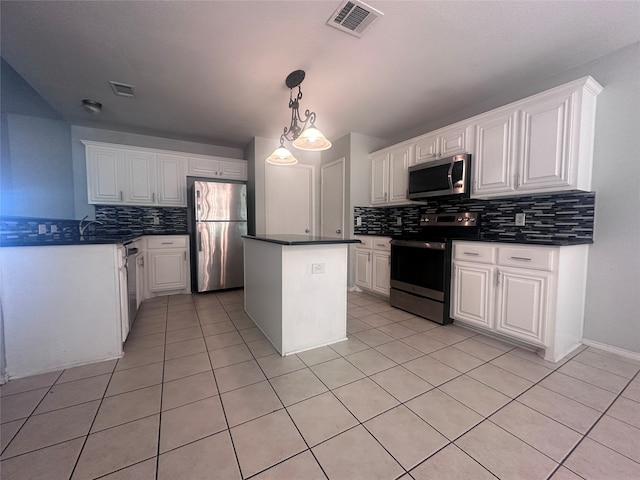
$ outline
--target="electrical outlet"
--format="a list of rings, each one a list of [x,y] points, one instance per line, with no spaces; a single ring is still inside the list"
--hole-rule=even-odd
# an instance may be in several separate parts
[[[356,216],[356,226],[362,226],[362,219],[359,215],[357,218]]]
[[[51,233],[57,233],[58,231],[58,226],[54,224],[52,224],[50,230]]]
[[[318,264],[312,264],[312,274],[324,274],[325,272],[325,265],[324,263],[320,263]]]
[[[400,217],[396,217],[396,224],[397,226],[401,226],[402,224],[402,218]]]
[[[160,220],[159,217],[155,216],[153,218],[153,223],[154,225],[158,225],[160,224]]]
[[[515,216],[515,225],[518,226],[524,226],[525,224],[525,213],[516,213]]]
[[[45,234],[47,233],[47,229],[46,224],[39,224],[38,227],[38,234]]]

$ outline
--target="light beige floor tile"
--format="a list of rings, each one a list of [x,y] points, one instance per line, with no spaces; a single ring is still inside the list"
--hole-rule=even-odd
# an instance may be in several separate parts
[[[79,438],[38,450],[6,460],[3,460],[0,464],[0,471],[3,479],[9,480],[14,479],[48,479],[52,480],[59,479],[68,479],[72,472],[84,442],[84,438]]]
[[[374,328],[377,328],[381,326],[390,324],[395,322],[394,321],[381,315],[380,313],[372,313],[372,314],[359,317],[358,319],[363,322]]]
[[[368,315],[371,315],[372,312],[360,306],[348,306],[347,310],[347,314],[350,316],[357,318]]]
[[[0,452],[2,452],[13,438],[15,435],[26,421],[26,418],[5,423],[0,426]]]
[[[473,370],[469,371],[466,375],[477,380],[510,397],[514,398],[535,384],[523,378],[506,371],[491,364],[487,363]]]
[[[2,397],[32,390],[41,389],[53,385],[63,372],[61,371],[54,372],[48,373],[17,379],[13,379],[0,387],[0,394]]]
[[[311,447],[358,424],[356,419],[336,398],[332,393],[328,392],[287,407],[287,409],[304,438]]]
[[[545,360],[535,351],[534,351],[519,347],[517,347],[512,350],[508,353],[517,356],[523,359],[547,368],[554,370],[562,366],[571,359],[571,354],[567,355],[562,359],[557,362],[552,362]]]
[[[640,378],[636,377],[636,379],[629,384],[622,393],[623,397],[630,399],[636,402],[640,403]]]
[[[307,366],[311,366],[331,360],[339,357],[340,355],[334,350],[330,346],[326,346],[305,351],[297,354],[298,358],[300,358]]]
[[[424,462],[410,472],[412,477],[416,480],[460,480],[464,479],[483,480],[495,480],[496,477],[453,444],[451,444],[446,447]]]
[[[238,332],[227,332],[229,333],[224,333],[205,337],[205,341],[209,350],[213,350],[216,349],[244,343],[244,341]]]
[[[268,339],[264,339],[246,343],[247,345],[253,356],[257,358],[277,353],[276,349],[275,349]]]
[[[118,360],[114,359],[115,360],[104,361],[76,367],[65,369],[61,376],[57,379],[56,384],[65,383],[105,374],[111,374],[114,370]]]
[[[458,343],[467,339],[469,335],[457,333],[445,326],[430,330],[424,333],[431,337],[439,342],[450,346],[451,345]]]
[[[360,321],[354,317],[348,316],[347,321],[347,334],[353,334],[367,330],[371,329],[372,327],[365,323]]]
[[[604,415],[589,433],[588,437],[629,458],[640,464],[640,429],[634,427],[628,424],[607,415]]]
[[[616,394],[598,387],[592,384],[584,382],[559,372],[554,372],[553,374],[541,381],[539,385],[568,397],[597,410],[602,412],[612,403],[615,398]]]
[[[590,348],[573,357],[575,361],[624,377],[628,379],[632,378],[640,369],[640,364],[624,357],[620,357],[613,354],[608,354],[602,351],[598,352]]]
[[[414,335],[416,332],[410,328],[403,325],[399,323],[394,323],[387,325],[381,326],[378,330],[396,339],[400,339],[409,336]]]
[[[512,402],[492,416],[490,420],[517,437],[551,458],[557,462],[561,462],[564,458],[581,439],[582,435],[557,422],[518,402]]]
[[[403,366],[434,386],[437,386],[451,380],[462,373],[428,356],[424,356],[405,363]]]
[[[417,332],[425,332],[432,329],[440,327],[434,322],[418,317],[415,317],[410,319],[398,322],[398,324],[406,327]]]
[[[617,394],[621,392],[628,383],[628,379],[573,360],[571,360],[557,370],[564,374],[591,384]]]
[[[310,369],[306,368],[270,379],[270,382],[278,396],[285,406],[291,405],[298,402],[327,391],[326,387],[313,373]]]
[[[397,363],[372,348],[366,350],[345,356],[344,358],[361,371],[368,376],[390,368],[396,366]]]
[[[106,476],[100,477],[100,480],[156,480],[156,459],[152,458],[115,472]]]
[[[251,327],[246,329],[239,329],[239,333],[246,343],[247,342],[258,340],[266,338],[260,329],[256,327]]]
[[[161,324],[165,326],[165,327],[162,331],[166,330],[166,307],[165,308],[151,309],[147,311],[140,311],[136,317],[134,324],[135,328],[157,324]]]
[[[432,352],[429,356],[461,372],[466,372],[483,364],[485,362],[473,356],[452,347],[448,347],[437,351]]]
[[[362,426],[358,426],[331,439],[317,446],[312,448],[313,453],[329,478],[334,479],[389,479],[396,478],[403,473],[403,469]]]
[[[404,468],[409,470],[449,443],[447,439],[416,415],[404,406],[400,405],[368,421],[364,424],[367,429]]]
[[[166,382],[192,375],[205,372],[212,369],[208,353],[204,352],[196,354],[165,361],[164,366],[164,381]]]
[[[252,319],[242,312],[228,312],[228,315],[237,330],[243,330],[256,327],[256,326]]]
[[[209,371],[203,373],[164,383],[162,395],[162,407],[163,411],[216,395],[219,393],[216,384],[213,373]]]
[[[311,369],[329,389],[333,389],[360,379],[365,376],[363,373],[343,358],[338,358],[333,360],[310,367]]]
[[[509,343],[487,335],[479,334],[472,338],[475,340],[485,344],[501,350],[505,352],[508,352],[516,348],[515,345]]]
[[[78,480],[91,479],[137,463],[155,456],[157,451],[159,415],[155,415],[89,435],[71,480]]]
[[[265,380],[266,378],[255,360],[250,361],[216,369],[214,372],[218,386],[219,391],[222,393]]]
[[[439,350],[446,347],[447,345],[443,343],[438,341],[424,333],[420,333],[415,335],[409,336],[402,339],[401,341],[426,354]]]
[[[271,378],[304,368],[307,366],[295,355],[290,355],[283,357],[277,353],[270,355],[258,358],[257,361],[267,378]]]
[[[257,383],[221,394],[222,400],[229,425],[232,427],[283,408],[281,401],[278,398],[270,384],[266,381]]]
[[[550,480],[582,480],[584,479],[563,466],[560,466],[558,470],[550,477]]]
[[[486,417],[490,415],[509,402],[510,398],[466,375],[462,375],[440,386],[439,389],[457,400],[478,413]]]
[[[165,343],[165,332],[135,337],[128,338],[124,346],[125,352],[129,352],[142,349],[159,346],[163,346]]]
[[[188,312],[195,312],[195,303],[191,302],[180,304],[173,304],[170,302],[167,311],[169,319],[173,315],[177,313]]]
[[[317,462],[311,453],[307,450],[253,477],[252,480],[276,480],[293,479],[316,480],[325,480],[326,478]]]
[[[35,409],[47,393],[49,389],[49,387],[39,389],[31,390],[11,395],[6,395],[0,398],[0,423],[4,423],[28,417]]]
[[[344,356],[364,350],[371,348],[363,342],[352,336],[347,339],[347,340],[332,344],[330,347],[340,355]]]
[[[225,417],[219,397],[215,396],[166,411],[162,413],[160,436],[160,454],[168,451],[219,432],[227,428]]]
[[[155,386],[149,387],[105,398],[100,406],[99,410],[93,425],[91,431],[94,432],[143,418],[160,412],[160,405],[162,388],[159,384]]]
[[[203,333],[199,324],[197,326],[184,328],[176,330],[168,331],[166,333],[166,344],[168,344],[201,338],[203,337]]]
[[[499,478],[539,479],[546,478],[553,472],[557,465],[556,463],[527,444],[490,422],[485,421],[460,438],[454,443]]]
[[[587,432],[600,416],[600,412],[575,401],[569,398],[547,389],[536,385],[519,397],[517,401],[583,434]]]
[[[230,320],[209,324],[202,325],[202,331],[205,336],[209,336],[232,332],[236,332],[236,328],[234,324]]]
[[[37,414],[75,405],[90,401],[99,399],[103,397],[111,376],[112,375],[108,374],[95,377],[91,377],[71,382],[54,385],[45,396],[34,412]]]
[[[385,317],[395,322],[398,322],[414,318],[413,314],[405,311],[393,308],[395,309],[380,312],[380,315]]]
[[[2,455],[3,459],[83,436],[87,434],[94,418],[100,402],[95,401],[30,417],[14,438]]]
[[[398,340],[375,347],[380,352],[392,360],[397,363],[404,363],[424,355],[422,352]]]
[[[125,352],[123,357],[118,360],[115,370],[117,372],[123,370],[152,364],[162,362],[164,358],[164,345],[150,348]]]
[[[163,367],[163,363],[156,363],[154,364],[118,371],[114,373],[107,389],[106,396],[110,396],[162,383]]]
[[[508,353],[494,359],[490,363],[532,382],[537,382],[541,380],[552,372],[552,370],[543,366],[534,363],[512,354]]]
[[[434,389],[404,404],[439,432],[451,440],[456,438],[483,420],[483,417],[451,397],[436,389]]]
[[[395,337],[392,337],[375,328],[374,328],[351,335],[354,337],[371,347],[373,347],[387,343],[393,341]]]
[[[401,366],[397,366],[369,377],[374,381],[401,402],[405,402],[435,387],[405,368]]]
[[[618,398],[607,412],[608,415],[627,423],[637,428],[640,428],[640,404],[622,396]]]
[[[213,324],[221,322],[226,322],[230,321],[230,317],[224,310],[222,306],[217,308],[198,309],[198,317],[199,321],[202,326],[207,325]]]
[[[365,378],[336,389],[332,391],[338,398],[351,412],[359,420],[363,422],[377,415],[398,405],[398,401],[373,381],[367,378]]]
[[[160,321],[160,319],[156,322],[146,322],[142,319],[140,324],[136,324],[136,327],[130,331],[128,338],[133,338],[153,334],[163,333],[166,332],[166,321]]]
[[[192,328],[197,328],[201,326],[197,317],[194,312],[189,312],[189,317],[184,316],[178,319],[171,319],[171,318],[167,321],[167,325],[166,329],[167,333],[183,329]]]
[[[292,421],[283,409],[232,428],[231,432],[242,475],[246,477],[253,475],[307,449],[306,445]]]
[[[209,351],[209,355],[213,368],[215,369],[248,361],[254,359],[250,351],[245,344],[241,344]]]
[[[630,480],[640,478],[640,464],[635,462],[624,456],[586,437],[572,453],[564,463],[564,466],[586,479],[595,480]]]
[[[481,342],[475,339],[475,337],[463,341],[456,344],[455,347],[451,347],[462,351],[468,354],[485,361],[489,361],[503,354],[504,351]]]
[[[206,352],[207,350],[206,345],[203,338],[195,338],[197,339],[188,340],[170,344],[167,344],[165,350],[165,359],[170,360],[199,353]]]

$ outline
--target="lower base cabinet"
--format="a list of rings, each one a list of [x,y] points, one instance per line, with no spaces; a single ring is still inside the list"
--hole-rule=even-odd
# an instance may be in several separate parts
[[[145,269],[147,273],[147,290],[152,296],[173,293],[189,293],[189,269],[188,236],[150,236],[146,237],[147,245]]]
[[[557,362],[581,344],[586,286],[586,270],[588,245],[580,245],[556,247],[461,241],[454,242],[451,293],[451,315],[454,320],[472,327],[514,340],[539,349],[538,353],[547,360]]]
[[[361,236],[354,237],[362,242],[355,247],[355,282],[357,287],[388,297],[390,288],[390,238],[377,236]]]

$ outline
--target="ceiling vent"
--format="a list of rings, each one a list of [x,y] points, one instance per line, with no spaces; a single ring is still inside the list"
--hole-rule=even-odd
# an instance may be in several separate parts
[[[384,15],[383,13],[357,0],[347,0],[341,3],[341,4],[327,22],[331,26],[345,32],[358,37],[362,36],[375,20]]]
[[[109,81],[109,83],[115,95],[127,97],[134,97],[135,95],[133,86],[120,83],[119,82]]]

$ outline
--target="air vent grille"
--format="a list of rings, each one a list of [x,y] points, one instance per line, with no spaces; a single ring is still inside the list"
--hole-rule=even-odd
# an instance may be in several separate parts
[[[327,23],[331,26],[338,29],[355,36],[361,37],[365,31],[369,28],[374,21],[384,14],[367,5],[357,0],[346,0],[340,4],[338,8],[330,18]]]
[[[127,97],[135,97],[134,87],[130,85],[112,81],[108,81],[115,95]]]

